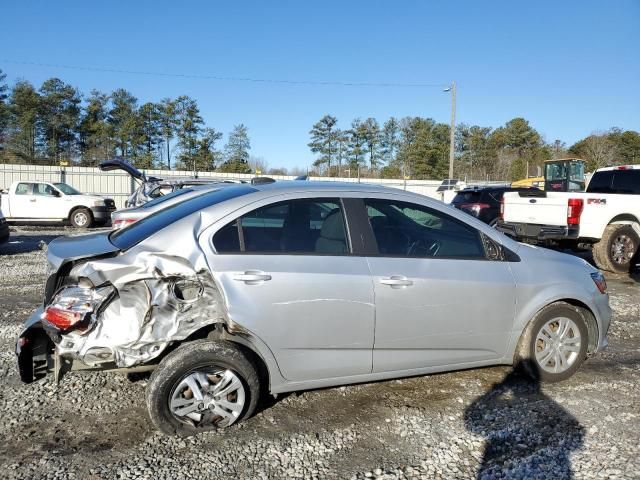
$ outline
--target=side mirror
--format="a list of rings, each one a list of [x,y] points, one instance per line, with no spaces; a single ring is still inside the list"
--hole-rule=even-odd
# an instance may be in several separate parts
[[[56,190],[52,190],[51,193],[51,195],[55,197],[59,197],[61,196],[60,192]]]

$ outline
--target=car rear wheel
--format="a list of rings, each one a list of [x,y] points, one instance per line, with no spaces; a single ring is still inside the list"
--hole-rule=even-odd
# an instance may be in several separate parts
[[[526,372],[534,379],[546,382],[558,382],[571,377],[585,360],[588,347],[588,329],[582,312],[579,308],[564,302],[557,302],[542,309],[526,328],[521,340],[516,357],[517,366],[523,367]]]
[[[632,266],[632,261],[638,251],[640,243],[640,238],[638,234],[631,225],[625,224],[614,224],[606,227],[601,240],[593,246],[593,255],[595,263],[600,269],[618,273],[628,273]]]
[[[254,366],[238,347],[229,342],[213,341],[195,341],[183,345],[167,356],[153,373],[150,379],[147,391],[147,405],[150,417],[155,426],[166,434],[192,435],[198,432],[227,427],[250,416],[256,407],[260,390],[258,376]]]
[[[93,222],[93,218],[91,212],[86,208],[78,208],[71,213],[70,218],[70,222],[74,228],[90,228]]]

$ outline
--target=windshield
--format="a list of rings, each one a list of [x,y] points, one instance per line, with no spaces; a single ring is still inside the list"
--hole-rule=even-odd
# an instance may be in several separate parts
[[[177,221],[196,212],[213,205],[257,191],[255,189],[245,185],[238,185],[212,191],[177,203],[159,211],[125,228],[112,232],[109,237],[112,244],[121,249],[125,250],[130,248]]]
[[[179,196],[193,191],[195,189],[189,188],[184,189],[180,189],[173,192],[156,198],[144,204],[139,208],[151,208],[155,206],[166,201]]]
[[[66,195],[81,195],[81,192],[78,191],[72,187],[64,183],[54,183],[54,186],[61,191]]]

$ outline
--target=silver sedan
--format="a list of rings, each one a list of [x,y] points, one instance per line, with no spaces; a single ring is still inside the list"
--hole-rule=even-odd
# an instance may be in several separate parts
[[[611,313],[603,275],[582,259],[514,242],[481,222],[438,201],[404,191],[369,185],[308,182],[283,182],[266,185],[241,185],[219,188],[171,206],[118,231],[63,238],[51,242],[48,251],[49,272],[43,308],[33,313],[17,342],[20,373],[26,383],[40,377],[53,364],[58,378],[66,371],[78,369],[154,369],[148,385],[147,404],[152,422],[165,433],[188,433],[228,426],[253,414],[260,392],[283,392],[516,362],[538,381],[560,381],[574,374],[587,356],[606,347]],[[47,361],[54,353],[60,361]]]

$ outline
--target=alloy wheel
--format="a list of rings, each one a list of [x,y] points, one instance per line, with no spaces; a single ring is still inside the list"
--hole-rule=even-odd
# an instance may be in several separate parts
[[[550,320],[544,324],[538,333],[535,344],[535,354],[536,360],[540,368],[551,373],[562,373],[569,369],[576,361],[580,352],[582,339],[578,327],[574,321],[565,317],[559,317]]]

